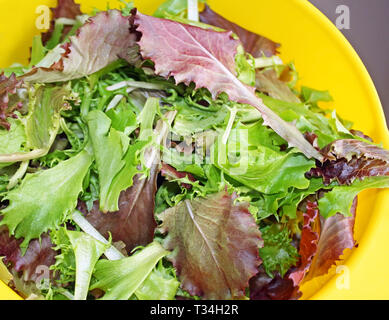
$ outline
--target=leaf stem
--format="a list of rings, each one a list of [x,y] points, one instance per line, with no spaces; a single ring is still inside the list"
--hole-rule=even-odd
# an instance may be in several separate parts
[[[9,181],[9,183],[7,187],[8,190],[12,189],[15,185],[16,186],[19,180],[20,179],[24,176],[27,170],[29,164],[29,160],[25,161],[23,161],[20,165],[19,169],[18,169]]]
[[[90,224],[82,215],[78,210],[75,210],[72,215],[73,220],[83,231],[91,236],[97,240],[105,244],[109,244],[109,242]],[[113,246],[111,245],[104,253],[105,256],[110,260],[119,260],[125,257],[124,256],[121,252],[120,252]]]

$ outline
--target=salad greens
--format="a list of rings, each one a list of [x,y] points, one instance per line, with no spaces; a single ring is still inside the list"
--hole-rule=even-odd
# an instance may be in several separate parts
[[[168,0],[151,17],[140,13],[131,2],[121,1],[122,9],[83,13],[73,0],[58,0],[48,32],[33,38],[30,64],[2,69],[0,75],[0,264],[8,269],[9,285],[25,298],[154,300],[163,299],[298,299],[300,283],[325,274],[341,257],[344,251],[355,246],[353,233],[358,193],[367,188],[389,188],[389,153],[332,111],[320,109],[320,103],[333,101],[329,92],[296,86],[299,75],[293,63],[284,63],[277,54],[279,44],[245,29],[219,15],[202,1]]]

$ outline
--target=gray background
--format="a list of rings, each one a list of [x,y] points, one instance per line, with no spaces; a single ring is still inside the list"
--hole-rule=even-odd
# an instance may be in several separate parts
[[[313,4],[327,16],[334,24],[338,15],[336,11],[337,6],[342,5],[347,5],[350,9],[350,30],[341,30],[362,59],[374,82],[381,100],[386,116],[387,122],[389,125],[389,65],[388,61],[389,53],[389,0],[309,0]]]

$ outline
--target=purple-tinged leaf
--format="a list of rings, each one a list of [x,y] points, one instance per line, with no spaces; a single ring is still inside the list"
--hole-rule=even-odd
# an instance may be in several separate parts
[[[357,201],[357,196],[353,202],[351,209],[352,216],[346,217],[339,213],[331,217],[325,219],[321,216],[321,228],[319,241],[317,245],[317,250],[310,267],[308,273],[304,279],[305,282],[319,276],[326,274],[332,265],[341,258],[345,249],[351,249],[355,247],[354,233],[354,229]]]
[[[301,283],[309,269],[313,258],[317,251],[317,247],[320,235],[320,220],[318,207],[316,202],[312,202],[308,201],[306,207],[306,213],[303,214],[304,222],[299,246],[299,250],[300,260],[297,268],[290,273],[289,278],[293,280],[295,286],[297,286]]]
[[[277,54],[277,49],[280,45],[267,38],[247,30],[240,26],[226,19],[212,10],[209,6],[205,5],[205,9],[200,13],[200,20],[201,22],[234,32],[239,38],[245,50],[246,51],[255,57],[260,57],[264,55],[269,57]]]
[[[119,56],[126,57],[129,51],[135,44],[135,36],[129,32],[130,25],[128,18],[124,17],[119,10],[111,10],[102,12],[91,18],[78,30],[77,35],[69,37],[70,42],[58,46],[48,53],[44,59],[38,63],[36,67],[23,76],[25,81],[50,83],[53,82],[66,81],[83,77],[89,75],[98,71],[119,58]]]
[[[186,200],[175,206],[164,211],[159,217],[162,221],[160,232],[168,234],[164,241],[163,246],[173,252],[169,258],[175,267],[183,288],[193,295],[201,296],[205,299],[238,299],[243,297],[250,278],[256,274],[260,262],[258,250],[263,244],[259,230],[254,219],[248,210],[248,204],[242,203],[234,204],[234,197],[224,191],[204,198],[197,198],[191,201]]]
[[[258,109],[264,120],[264,124],[269,126],[291,145],[301,150],[307,157],[322,160],[322,156],[303,136],[294,125],[283,120],[263,103],[261,99],[256,95],[254,87],[247,86],[238,79],[235,66],[235,56],[240,42],[232,38],[232,32],[219,32],[179,23],[174,21],[147,16],[139,13],[133,13],[132,22],[136,31],[132,31],[140,38],[138,43],[142,57],[153,61],[155,65],[155,73],[166,78],[173,76],[176,82],[188,85],[193,81],[197,88],[207,88],[214,98],[224,92],[235,102],[248,104]]]
[[[294,285],[293,280],[288,277],[290,273],[288,273],[282,278],[278,273],[274,278],[270,278],[261,266],[258,273],[255,277],[250,280],[250,300],[296,300],[301,296],[301,292],[299,292],[299,287]]]
[[[2,73],[0,73],[0,128],[2,127],[7,130],[10,130],[10,125],[7,119],[10,117],[17,118],[15,111],[20,109],[22,107],[22,103],[18,101],[16,94],[17,92],[16,90],[22,86],[23,81],[17,79],[14,73],[10,75],[12,76],[7,77]]]
[[[346,184],[350,184],[356,179],[362,180],[367,177],[389,176],[389,151],[368,143],[358,140],[346,139],[344,140],[337,140],[326,147],[321,151],[327,160],[323,163],[312,169],[308,174],[309,177],[322,177],[325,184],[329,184],[335,180],[342,185]]]
[[[41,236],[40,240],[37,239],[30,241],[27,250],[23,256],[20,247],[22,240],[9,235],[8,229],[3,225],[0,229],[0,256],[4,257],[3,262],[8,265],[10,270],[16,272],[22,272],[24,281],[36,281],[41,276],[43,271],[42,266],[48,268],[55,263],[55,257],[57,254],[53,247],[49,236],[45,234]],[[52,275],[51,271],[49,275]]]

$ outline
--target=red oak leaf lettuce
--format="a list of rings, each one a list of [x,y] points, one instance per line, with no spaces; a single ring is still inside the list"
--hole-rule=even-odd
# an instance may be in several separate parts
[[[261,99],[257,97],[254,87],[247,86],[238,79],[236,70],[235,57],[240,42],[232,38],[232,32],[219,32],[179,23],[174,21],[147,16],[134,11],[132,17],[133,31],[140,39],[138,43],[142,57],[153,61],[155,65],[155,73],[166,78],[173,76],[178,84],[182,82],[188,85],[193,81],[197,88],[207,88],[215,98],[221,93],[226,93],[232,101],[251,105],[259,110],[264,120],[264,124],[269,126],[282,137],[289,142],[289,145],[299,148],[307,157],[321,160],[322,156],[303,136],[294,125],[283,120],[263,103]]]
[[[217,27],[234,32],[239,38],[245,50],[246,51],[255,57],[260,57],[264,55],[269,57],[277,54],[277,49],[280,45],[267,38],[247,30],[236,24],[226,19],[212,10],[209,6],[205,5],[205,9],[200,13],[200,21],[207,24],[216,26]]]
[[[258,274],[250,280],[250,300],[294,300],[298,299],[301,295],[298,286],[295,286],[293,280],[288,277],[289,273],[282,277],[278,274],[272,278],[268,276],[264,269],[260,266]]]
[[[324,183],[328,185],[335,180],[341,185],[350,184],[357,178],[361,180],[367,177],[389,176],[389,151],[368,143],[358,140],[346,139],[335,141],[323,149],[322,152],[327,160],[323,164],[319,164],[316,168],[311,169],[308,176],[313,177],[323,177]]]
[[[192,174],[185,172],[178,171],[174,168],[166,163],[162,163],[161,174],[168,180],[174,180],[179,179],[186,178],[190,181],[195,182],[196,180],[193,176]],[[181,183],[182,186],[187,189],[191,189],[192,187],[190,184],[186,183]]]
[[[111,232],[113,242],[121,241],[125,243],[127,252],[140,245],[144,246],[152,242],[154,237],[154,231],[157,225],[154,216],[154,206],[157,187],[156,183],[158,174],[158,170],[155,165],[150,171],[150,177],[141,179],[141,174],[136,175],[133,180],[133,186],[122,192],[119,198],[118,206],[120,211],[114,212],[102,213],[99,209],[99,201],[95,201],[90,212],[86,214],[86,218],[104,237],[108,238]],[[87,210],[85,204],[80,203],[79,208],[84,214]]]
[[[304,280],[305,281],[311,280],[313,278],[326,274],[333,264],[340,259],[345,249],[351,249],[355,247],[354,233],[354,229],[357,201],[357,196],[353,202],[351,209],[352,216],[346,217],[339,213],[331,217],[325,219],[321,217],[320,237],[317,246],[317,250],[311,262],[311,265],[309,271]]]
[[[124,17],[119,10],[110,10],[102,12],[91,18],[79,29],[76,36],[70,36],[70,42],[58,46],[46,55],[46,57],[34,68],[24,76],[25,81],[50,83],[52,82],[65,81],[84,77],[98,71],[117,59],[120,56],[127,56],[129,49],[135,45],[135,35],[129,33],[130,26],[128,18]]]
[[[18,116],[14,112],[22,107],[22,103],[17,98],[16,94],[16,90],[22,86],[23,81],[17,79],[14,73],[10,77],[6,77],[2,72],[0,75],[0,126],[7,130],[11,129],[10,128],[10,124],[6,119],[10,117],[15,118]]]
[[[192,295],[201,296],[205,299],[238,299],[243,297],[250,278],[256,274],[260,260],[258,254],[258,250],[263,244],[260,236],[260,232],[252,216],[248,210],[248,204],[244,203],[234,204],[234,197],[225,191],[210,195],[205,198],[197,198],[191,201],[186,200],[175,206],[164,211],[159,217],[162,221],[160,230],[163,234],[168,233],[163,243],[164,248],[174,251],[169,258],[175,267],[181,281],[182,288],[186,290]]]
[[[22,240],[9,235],[8,229],[3,225],[0,229],[0,256],[4,256],[4,263],[9,266],[10,270],[19,273],[23,273],[23,281],[36,281],[39,276],[41,276],[42,270],[40,266],[44,266],[49,267],[55,263],[55,257],[57,254],[53,247],[49,236],[45,234],[41,236],[40,240],[37,239],[30,241],[26,252],[23,256],[20,247]]]
[[[320,220],[318,207],[316,202],[312,202],[308,201],[306,207],[306,213],[303,214],[304,220],[299,247],[299,251],[300,259],[297,269],[294,269],[288,277],[293,280],[295,286],[298,286],[301,282],[309,269],[313,258],[316,253],[320,234]]]

